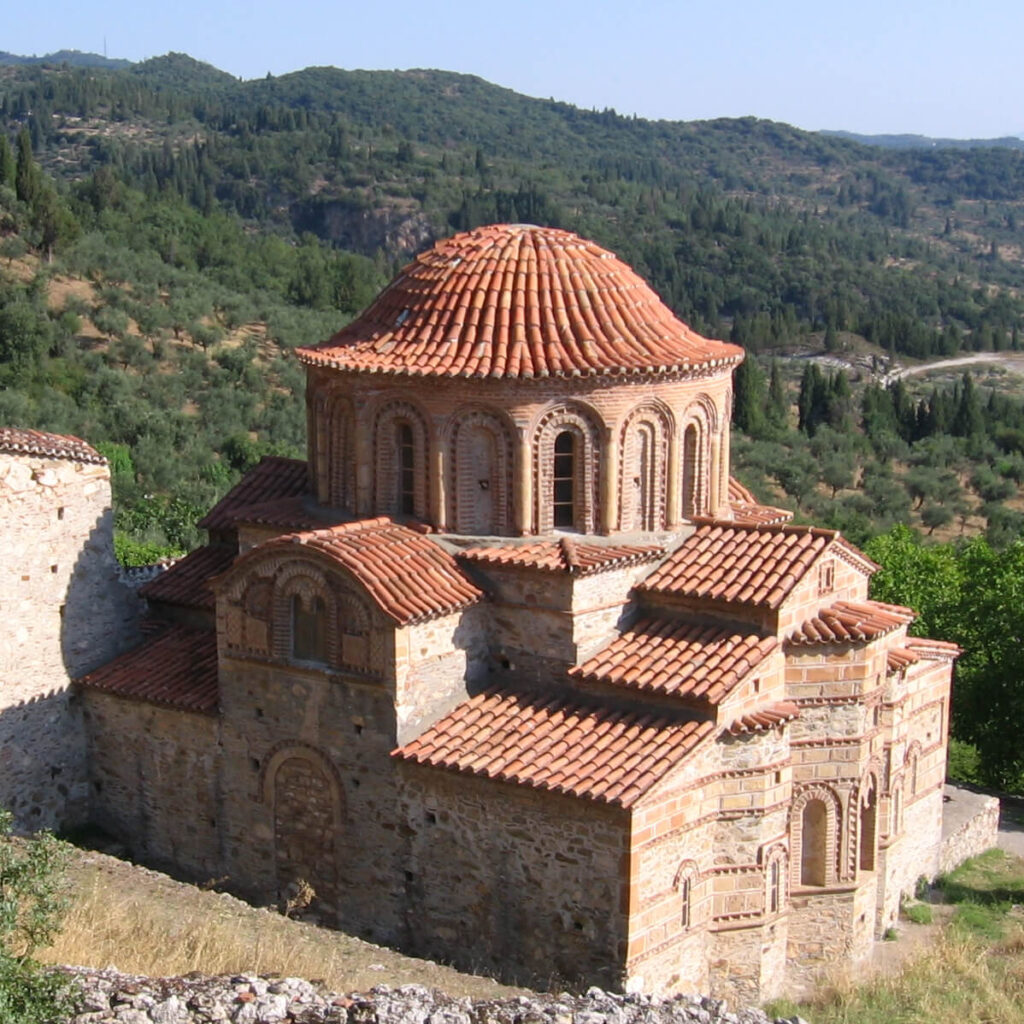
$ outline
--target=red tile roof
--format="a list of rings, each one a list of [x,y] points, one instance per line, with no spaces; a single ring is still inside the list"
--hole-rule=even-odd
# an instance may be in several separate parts
[[[172,566],[139,589],[140,595],[148,600],[199,609],[213,609],[215,602],[213,591],[208,584],[211,578],[227,570],[236,556],[232,549],[222,546],[212,545],[199,548],[177,561]]]
[[[399,624],[406,625],[427,620],[471,605],[482,598],[483,592],[465,576],[452,556],[431,539],[385,517],[379,517],[273,539],[249,551],[234,563],[236,567],[260,557],[268,551],[299,546],[321,553],[343,567],[359,581],[383,613]]]
[[[582,798],[629,807],[716,728],[709,722],[682,721],[646,712],[616,710],[558,696],[495,691],[481,694],[462,703],[415,740],[394,751],[393,756],[417,763]]]
[[[856,602],[842,601],[820,611],[817,616],[803,623],[788,639],[789,644],[821,644],[872,641],[913,621],[915,613],[909,608],[872,601]]]
[[[252,469],[199,521],[198,527],[209,530],[218,530],[232,527],[246,509],[274,499],[296,497],[308,492],[307,464],[303,461],[275,456],[266,456]]]
[[[904,647],[894,647],[887,650],[887,672],[892,673],[906,668],[920,660],[917,654],[911,649]]]
[[[608,569],[651,561],[664,556],[665,548],[660,545],[619,545],[580,543],[571,538],[563,537],[556,540],[547,540],[527,544],[485,548],[472,548],[459,552],[459,558],[490,565],[564,572],[574,575],[588,575]]]
[[[191,711],[210,713],[216,711],[218,702],[216,634],[212,631],[195,630],[179,626],[173,626],[79,680],[79,685],[120,696]]]
[[[519,224],[486,226],[444,240],[410,264],[359,318],[319,346],[296,350],[303,362],[346,369],[397,374],[508,378],[663,372],[738,363],[744,352],[737,346],[703,338],[678,320],[636,273],[613,254],[567,231]]]
[[[106,459],[78,437],[52,434],[35,430],[5,427],[0,427],[0,453],[19,455],[37,456],[85,463],[104,464]]]
[[[784,724],[799,717],[799,707],[793,702],[776,702],[741,716],[732,722],[728,728],[733,735],[739,735],[762,731]]]
[[[723,628],[648,618],[637,623],[582,665],[570,669],[570,674],[582,681],[620,686],[644,692],[717,703],[741,680],[757,667],[777,646],[777,638],[742,635]]]
[[[921,658],[932,660],[942,660],[955,658],[962,653],[962,648],[956,643],[928,638],[918,637],[908,637],[904,645]]]
[[[788,510],[771,506],[730,502],[731,521],[744,525],[772,525],[787,522],[793,518],[793,513]]]
[[[697,519],[698,527],[637,589],[662,594],[778,608],[820,555],[835,544],[843,553],[869,572],[875,565],[839,536],[837,531],[791,525],[755,526]]]

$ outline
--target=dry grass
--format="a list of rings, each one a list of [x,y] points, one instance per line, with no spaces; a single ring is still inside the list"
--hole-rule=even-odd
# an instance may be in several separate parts
[[[364,990],[384,981],[392,985],[414,983],[440,988],[456,996],[496,997],[517,992],[488,978],[462,973],[430,961],[408,957],[335,931],[284,918],[275,912],[257,909],[225,895],[204,891],[99,854],[76,853],[69,874],[74,899],[60,936],[40,957],[48,962],[99,967],[111,965],[127,973],[157,976],[175,976],[194,971],[210,974],[258,973],[321,979],[334,991]]]

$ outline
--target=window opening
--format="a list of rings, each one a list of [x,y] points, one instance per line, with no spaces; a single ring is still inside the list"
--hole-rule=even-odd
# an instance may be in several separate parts
[[[691,904],[692,884],[690,876],[684,876],[680,884],[681,911],[680,912],[680,924],[682,929],[688,929],[691,925]]]
[[[326,608],[324,600],[320,597],[313,597],[310,607],[306,607],[301,595],[295,594],[291,599],[292,635],[292,656],[297,660],[323,663],[327,663]]]
[[[575,524],[575,479],[576,439],[571,431],[563,431],[555,437],[554,448],[553,485],[553,521],[556,528],[572,528]]]
[[[861,871],[873,871],[875,866],[876,813],[877,807],[876,792],[872,789],[864,800],[860,813],[860,839],[859,866]]]
[[[401,514],[411,515],[415,513],[415,451],[412,427],[405,422],[397,425],[398,469],[398,504]]]
[[[769,912],[774,914],[780,911],[781,901],[782,872],[780,859],[776,858],[771,861],[769,868]]]
[[[800,881],[802,885],[813,886],[824,886],[826,882],[827,809],[823,801],[812,799],[805,804],[802,814],[801,859]]]

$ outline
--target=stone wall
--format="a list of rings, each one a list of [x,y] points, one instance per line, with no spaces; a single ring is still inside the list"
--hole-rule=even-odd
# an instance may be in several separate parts
[[[219,723],[216,717],[130,700],[90,688],[83,688],[80,695],[89,747],[90,820],[126,844],[133,858],[149,864],[172,867],[201,882],[223,873],[219,831]]]
[[[999,800],[993,796],[975,793],[952,785],[945,785],[943,793],[943,835],[938,867],[939,873],[946,873],[953,870],[966,859],[976,856],[997,845],[1000,808]]]
[[[58,827],[82,822],[88,804],[83,726],[75,700],[69,693],[70,681],[116,654],[134,630],[137,602],[130,590],[121,586],[112,547],[109,471],[105,463],[2,453],[0,457],[0,514],[5,528],[0,553],[0,791],[0,805],[13,810],[17,824],[25,828]]]
[[[442,957],[460,967],[536,984],[600,984],[621,987],[626,945],[626,906],[623,879],[628,846],[628,816],[625,812],[596,803],[400,763],[401,813],[408,911],[406,948],[418,955]]]

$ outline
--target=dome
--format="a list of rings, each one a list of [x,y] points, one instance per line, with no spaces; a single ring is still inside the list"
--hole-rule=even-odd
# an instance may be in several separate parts
[[[518,224],[485,226],[441,241],[407,266],[362,315],[323,344],[297,352],[304,363],[342,369],[401,375],[514,379],[678,372],[701,367],[732,365],[743,357],[740,347],[702,337],[682,323],[635,272],[612,253],[572,233],[557,229]]]

